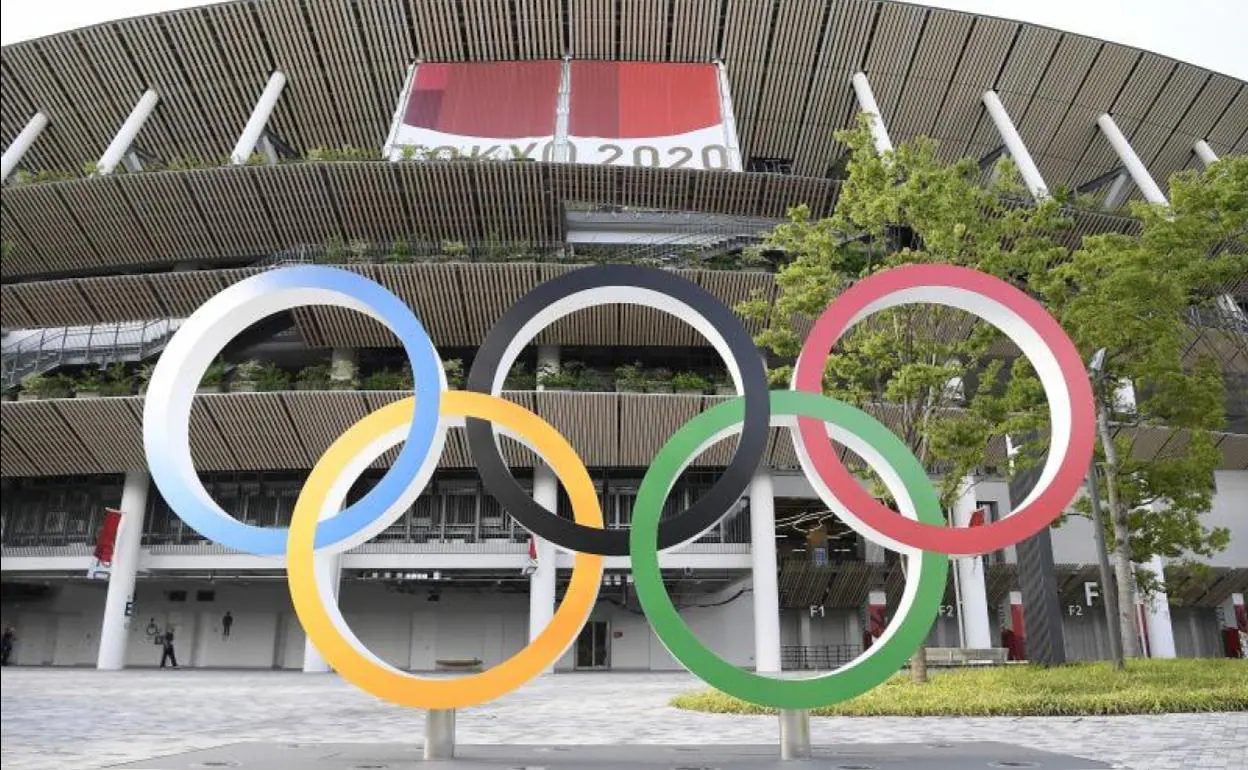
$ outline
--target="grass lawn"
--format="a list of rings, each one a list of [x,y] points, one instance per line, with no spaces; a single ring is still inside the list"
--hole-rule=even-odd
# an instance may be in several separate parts
[[[1129,660],[1126,672],[1118,673],[1107,663],[1083,663],[1048,669],[1026,665],[979,668],[931,670],[928,684],[916,685],[904,671],[875,689],[849,701],[813,710],[813,716],[861,716],[884,715],[915,716],[1014,716],[1097,715],[1248,711],[1248,661],[1227,659]],[[721,713],[755,714],[774,713],[773,709],[747,703],[711,689],[675,696],[670,705],[683,709]]]

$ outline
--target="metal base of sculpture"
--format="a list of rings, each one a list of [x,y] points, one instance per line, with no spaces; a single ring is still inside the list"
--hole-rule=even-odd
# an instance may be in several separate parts
[[[780,759],[776,745],[694,745],[690,746],[622,745],[562,745],[548,746],[485,745],[456,746],[455,759],[425,760],[421,744],[325,744],[241,743],[118,766],[132,770],[186,770],[209,767],[229,767],[241,770],[297,767],[306,770],[354,770],[358,768],[382,768],[389,770],[499,770],[522,767],[550,770],[631,770],[714,767],[718,770],[781,770],[795,766],[815,768],[860,768],[874,770],[964,770],[968,768],[1029,768],[1033,770],[1108,770],[1111,764],[992,742],[952,743],[852,744],[813,747],[810,758],[796,763]]]

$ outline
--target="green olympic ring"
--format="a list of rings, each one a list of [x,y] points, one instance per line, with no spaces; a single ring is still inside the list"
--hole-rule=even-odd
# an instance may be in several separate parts
[[[903,598],[901,615],[871,649],[840,669],[819,676],[796,679],[778,679],[747,671],[725,661],[701,642],[681,618],[664,586],[658,561],[657,532],[664,501],[682,470],[712,441],[730,432],[743,419],[743,399],[735,398],[698,415],[674,434],[658,453],[640,485],[635,503],[630,536],[631,562],[637,596],[655,632],[671,654],[691,672],[719,691],[746,701],[782,709],[808,709],[847,700],[869,690],[895,674],[922,645],[938,613],[943,597],[949,560],[947,555],[926,550],[909,556],[910,564],[917,557],[920,573],[912,596]],[[941,505],[923,467],[897,436],[868,414],[845,403],[817,394],[798,391],[771,391],[770,400],[773,415],[812,417],[847,430],[875,450],[899,477],[921,523],[944,525]]]

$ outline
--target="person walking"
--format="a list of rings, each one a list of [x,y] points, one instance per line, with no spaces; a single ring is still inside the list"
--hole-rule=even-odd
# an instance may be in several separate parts
[[[174,646],[174,634],[171,628],[165,632],[163,638],[162,655],[160,663],[160,668],[164,668],[167,661],[174,668],[178,667]]]
[[[222,619],[222,634],[223,638],[229,638],[231,634],[231,631],[234,620],[230,611],[226,611],[226,612]]]
[[[9,666],[15,642],[15,633],[13,627],[7,627],[3,633],[2,638],[0,638],[0,659],[2,659],[2,665]]]

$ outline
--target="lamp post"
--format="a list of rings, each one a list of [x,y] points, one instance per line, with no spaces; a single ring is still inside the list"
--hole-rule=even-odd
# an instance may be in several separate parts
[[[1104,519],[1102,514],[1099,495],[1099,483],[1095,457],[1089,466],[1088,477],[1089,500],[1093,522],[1101,585],[1101,592],[1108,629],[1111,658],[1117,670],[1123,670],[1125,666],[1118,619],[1116,614],[1118,601],[1116,586],[1113,579],[1105,537]],[[1088,370],[1094,386],[1103,379],[1106,350],[1102,348],[1095,353],[1089,363]]]

